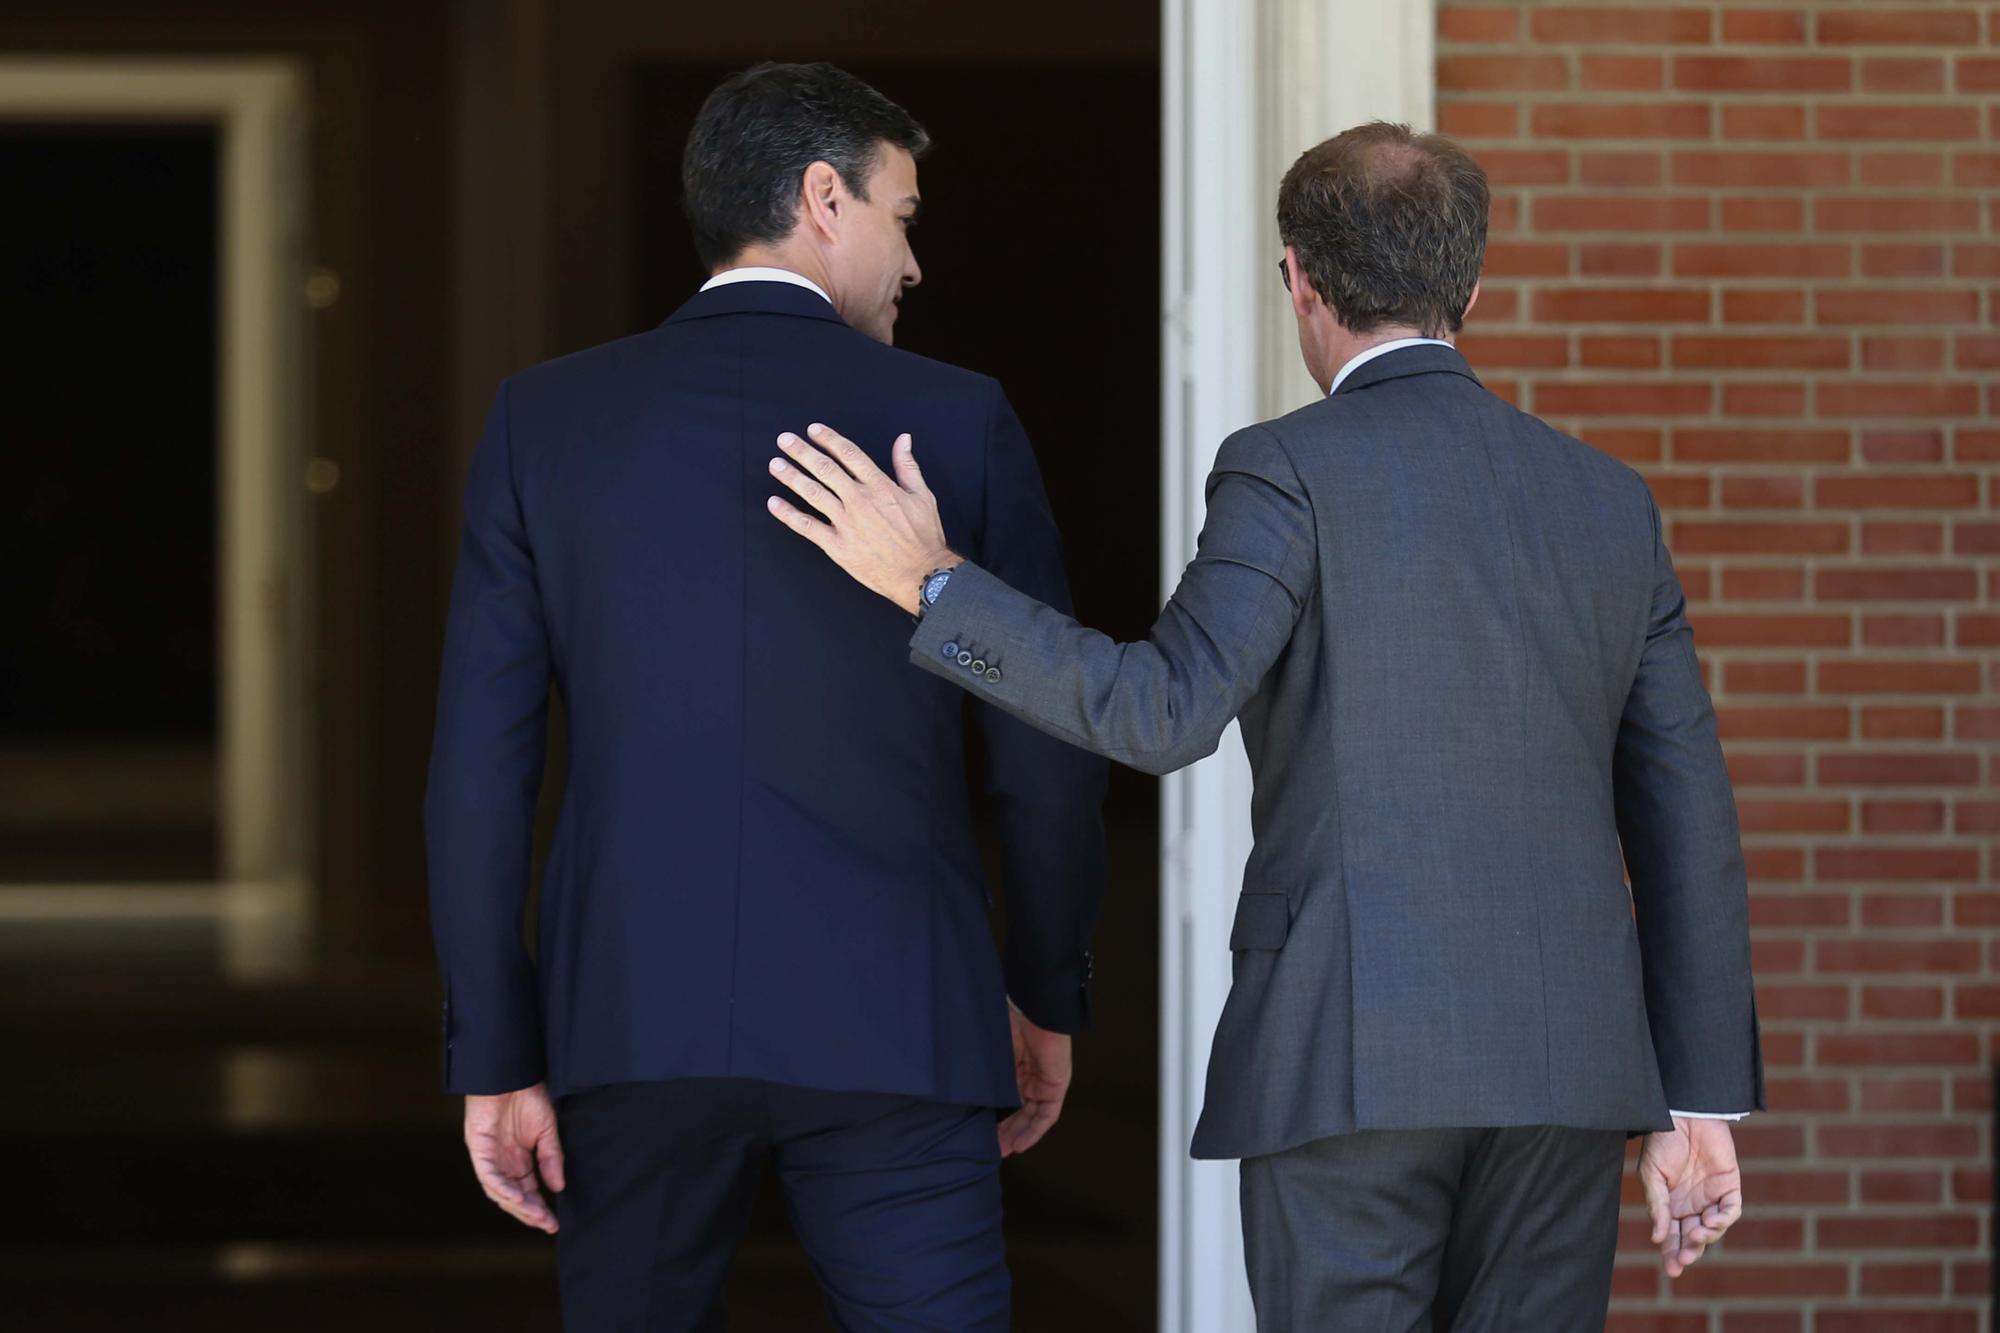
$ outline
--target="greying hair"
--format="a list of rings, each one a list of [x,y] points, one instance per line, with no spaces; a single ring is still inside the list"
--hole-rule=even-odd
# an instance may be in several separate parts
[[[1458,332],[1481,271],[1488,224],[1489,191],[1485,174],[1469,154],[1448,139],[1390,122],[1373,122],[1349,130],[1304,152],[1287,172],[1278,194],[1277,219],[1282,242],[1295,248],[1305,277],[1346,329],[1361,335],[1388,325],[1410,326],[1433,338]]]

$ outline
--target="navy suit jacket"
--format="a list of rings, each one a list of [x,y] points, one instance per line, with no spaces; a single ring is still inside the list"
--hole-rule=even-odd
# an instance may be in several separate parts
[[[812,291],[755,280],[700,292],[656,330],[528,369],[501,385],[469,473],[463,546],[453,587],[426,807],[431,907],[445,990],[446,1089],[491,1094],[547,1080],[554,1094],[615,1082],[708,1076],[1006,1106],[1016,1102],[1005,997],[1043,1028],[1075,1032],[1088,1022],[1089,944],[1102,894],[1104,763],[978,703],[906,663],[909,617],[859,586],[766,513],[776,435],[824,419],[882,462],[896,433],[912,431],[952,544],[1036,599],[1069,605],[1060,544],[1029,442],[996,381],[879,344],[851,328]],[[560,691],[569,723],[570,773],[544,875],[532,961],[523,933],[550,686]],[[1004,963],[994,950],[967,786],[967,713],[984,734],[985,783],[996,803],[1009,919]]]

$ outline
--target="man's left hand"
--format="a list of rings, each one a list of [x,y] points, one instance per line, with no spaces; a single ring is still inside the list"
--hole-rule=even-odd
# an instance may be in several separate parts
[[[947,546],[935,501],[915,461],[910,435],[899,436],[892,449],[893,478],[883,472],[861,449],[829,427],[815,423],[806,430],[811,442],[786,432],[776,441],[786,457],[772,459],[771,473],[825,519],[816,518],[777,496],[768,501],[770,513],[815,544],[856,581],[914,615],[919,612],[921,583],[928,574],[962,562]]]
[[[1715,1119],[1676,1117],[1674,1131],[1649,1134],[1643,1142],[1638,1169],[1652,1223],[1651,1240],[1659,1247],[1668,1277],[1678,1278],[1741,1217],[1744,1205],[1742,1182],[1729,1122]]]
[[[1025,1151],[1038,1143],[1058,1119],[1072,1078],[1072,1037],[1040,1028],[1010,1005],[1018,1090],[1023,1106],[1000,1122],[999,1133],[1002,1157]]]

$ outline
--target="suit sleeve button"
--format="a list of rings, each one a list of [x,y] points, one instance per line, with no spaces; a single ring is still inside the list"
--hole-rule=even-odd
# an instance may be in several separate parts
[[[986,662],[982,659],[975,658],[969,665],[972,672],[976,675],[983,675],[987,668]]]
[[[961,651],[957,656],[957,662],[962,666],[969,666],[974,659],[971,653],[967,651]]]
[[[990,667],[985,674],[985,678],[988,683],[995,684],[999,683],[1002,678],[1001,670],[997,667]]]
[[[947,659],[956,659],[960,651],[960,646],[955,642],[947,642],[942,647],[942,656]]]

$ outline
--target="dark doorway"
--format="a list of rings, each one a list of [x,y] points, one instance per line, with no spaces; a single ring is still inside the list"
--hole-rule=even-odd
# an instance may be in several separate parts
[[[0,127],[0,173],[14,206],[0,211],[0,366],[6,367],[0,426],[9,478],[0,495],[0,624],[7,626],[0,680],[0,882],[209,880],[215,876],[216,576],[217,138],[208,126],[47,125]]]
[[[919,170],[924,215],[913,241],[926,280],[902,305],[897,345],[999,377],[1030,434],[1068,547],[1071,579],[1081,619],[1121,638],[1142,637],[1158,610],[1159,74],[1153,63],[982,66],[946,63],[878,64],[842,62],[922,120],[935,143]],[[1157,782],[1117,768],[1106,812],[1113,874],[1096,948],[1096,1030],[1077,1042],[1077,1080],[1062,1122],[1040,1147],[1007,1165],[1008,1233],[1020,1328],[1141,1329],[1156,1324],[1158,929]],[[668,316],[705,279],[679,206],[679,165],[683,140],[706,93],[744,63],[664,62],[641,66],[634,91],[638,252],[632,258],[635,332]],[[732,1289],[732,1308],[746,1329],[817,1327],[817,1296],[775,1201],[768,1198]]]

